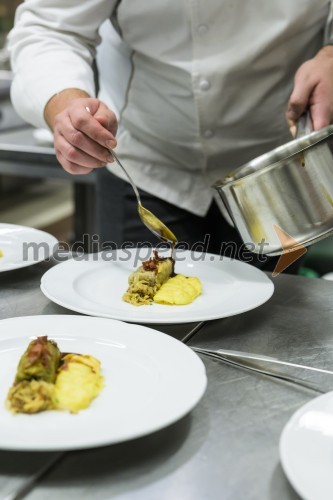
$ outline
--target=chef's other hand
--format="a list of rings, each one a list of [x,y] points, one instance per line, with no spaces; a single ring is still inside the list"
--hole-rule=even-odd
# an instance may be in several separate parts
[[[319,51],[315,57],[307,61],[300,66],[296,73],[294,81],[294,87],[288,103],[287,116],[290,125],[295,123],[304,111],[309,107],[314,129],[317,130],[326,126],[333,122],[333,46],[326,46]]]
[[[104,166],[109,162],[114,161],[108,149],[116,147],[115,135],[117,130],[117,120],[115,115],[107,106],[97,99],[87,96],[84,92],[74,89],[68,89],[53,97],[45,107],[45,118],[54,133],[54,143],[57,159],[65,170],[72,174],[88,174],[94,169]]]

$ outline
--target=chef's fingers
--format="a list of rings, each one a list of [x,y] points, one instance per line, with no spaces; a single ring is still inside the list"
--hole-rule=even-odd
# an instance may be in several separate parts
[[[114,113],[110,110],[101,102],[97,110],[93,115],[96,120],[103,126],[112,133],[114,137],[116,136],[118,125],[117,119]],[[114,147],[116,146],[111,146]]]
[[[292,93],[289,99],[287,111],[287,117],[290,121],[295,123],[298,119],[305,111],[309,105],[309,101],[313,88],[314,84],[311,78],[307,75],[305,71],[302,71],[302,66],[299,71],[295,74],[294,86]]]
[[[295,123],[302,113],[309,109],[313,125],[313,130],[318,130],[330,124],[332,120],[333,113],[331,93],[332,89],[329,88],[330,84],[325,78],[318,78],[317,82],[309,78],[302,81],[298,84],[296,76],[295,81],[295,86],[288,104],[287,118]]]
[[[91,113],[90,106],[85,103],[86,99],[80,99],[76,106],[70,106],[68,109],[68,113],[72,124],[74,128],[84,133],[94,141],[104,147],[109,148],[114,148],[117,143],[113,133],[99,122]],[[114,113],[108,109],[109,115],[107,119],[110,127],[115,127],[117,122]]]
[[[91,169],[97,168],[105,166],[105,160],[102,161],[93,156],[91,156],[83,151],[74,146],[69,142],[66,139],[62,134],[58,134],[56,138],[55,143],[56,152],[60,152],[62,157],[68,162],[74,165]]]
[[[315,57],[303,63],[299,68],[296,73],[294,81],[294,87],[288,103],[287,117],[295,122],[304,111],[309,108],[313,124],[315,131],[333,122],[333,46],[326,46],[319,50]]]
[[[92,170],[93,169],[86,168],[71,162],[66,159],[59,150],[56,150],[56,156],[59,162],[62,166],[64,170],[73,175],[82,175],[89,174]]]
[[[60,137],[64,137],[66,140],[76,151],[78,155],[82,152],[97,160],[94,164],[88,166],[93,168],[98,167],[102,164],[105,165],[113,160],[112,156],[108,149],[102,146],[93,140],[81,131],[74,128],[69,116],[65,116],[57,129],[57,133],[59,133]],[[73,159],[77,164],[74,150],[73,153],[74,157]]]
[[[310,109],[313,126],[314,130],[318,130],[329,125],[332,120],[332,115],[333,113],[330,96],[330,90],[328,86],[325,81],[320,81],[316,86],[313,91],[310,100]]]

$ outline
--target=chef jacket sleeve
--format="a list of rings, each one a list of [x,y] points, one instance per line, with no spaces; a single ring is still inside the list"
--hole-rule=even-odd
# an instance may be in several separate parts
[[[11,96],[14,107],[24,120],[38,127],[47,127],[44,117],[44,108],[51,97],[67,88],[76,88],[86,91],[90,96],[95,96],[94,76],[92,66],[96,47],[100,41],[98,30],[102,22],[111,16],[118,0],[27,0],[17,8],[14,26],[8,37],[8,48],[10,52],[13,75],[13,81],[11,89]]]

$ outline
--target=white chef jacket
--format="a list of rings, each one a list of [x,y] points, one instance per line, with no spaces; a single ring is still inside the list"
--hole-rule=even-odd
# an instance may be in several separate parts
[[[285,116],[286,107],[293,85],[293,77],[300,64],[315,55],[323,44],[325,29],[327,39],[331,36],[328,22],[332,14],[331,0],[120,0],[27,0],[17,9],[15,26],[9,37],[13,73],[12,102],[23,118],[37,126],[45,126],[43,115],[45,105],[52,96],[66,88],[78,88],[95,95],[94,80],[91,66],[99,40],[98,29],[104,20],[116,15],[121,38],[128,51],[132,72],[126,82],[124,107],[121,112],[117,151],[138,186],[159,197],[198,215],[205,215],[213,198],[212,183],[240,165],[291,139]],[[117,74],[118,68],[106,55],[104,62],[110,73]],[[110,166],[113,172],[122,177],[117,166]]]

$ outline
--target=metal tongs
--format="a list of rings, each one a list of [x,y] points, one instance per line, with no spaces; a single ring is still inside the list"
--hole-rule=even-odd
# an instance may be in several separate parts
[[[293,383],[320,393],[326,393],[333,389],[333,377],[331,386],[324,387],[324,385],[294,375],[294,373],[313,373],[329,375],[333,376],[333,371],[287,362],[271,357],[256,354],[237,351],[219,349],[217,350],[206,349],[197,347],[191,347],[196,352],[224,362],[228,364],[270,376]]]

